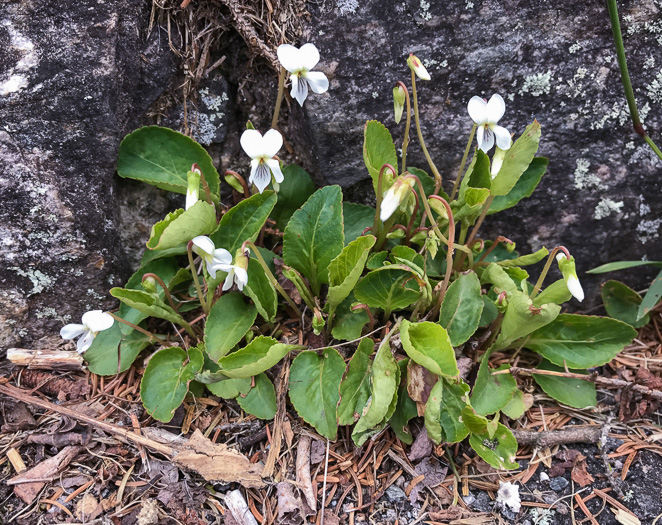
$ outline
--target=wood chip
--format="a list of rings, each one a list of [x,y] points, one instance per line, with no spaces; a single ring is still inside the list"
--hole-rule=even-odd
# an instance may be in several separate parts
[[[8,459],[11,463],[15,470],[17,474],[24,472],[27,468],[20,455],[19,451],[15,447],[10,447],[7,451],[6,455]]]
[[[240,525],[259,525],[251,512],[246,501],[240,491],[241,490],[235,490],[227,493],[224,499],[227,506],[235,521]]]
[[[297,448],[296,467],[296,478],[298,485],[304,496],[310,508],[315,512],[317,500],[315,492],[312,485],[310,470],[311,437],[307,435],[301,435]]]

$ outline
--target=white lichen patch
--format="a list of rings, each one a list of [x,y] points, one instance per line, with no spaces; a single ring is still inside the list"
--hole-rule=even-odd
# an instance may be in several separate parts
[[[641,243],[645,244],[655,239],[659,238],[660,234],[660,228],[662,225],[662,218],[651,220],[644,220],[638,224],[636,230],[638,234],[638,239]]]
[[[551,87],[551,71],[549,70],[545,73],[539,73],[525,77],[524,82],[519,92],[520,95],[527,93],[535,97],[550,93]]]
[[[32,290],[27,295],[29,296],[41,293],[52,286],[53,282],[53,279],[39,270],[31,269],[26,271],[19,267],[11,267],[10,269],[15,271],[18,275],[29,279],[32,284]]]
[[[466,0],[465,7],[466,10],[470,10],[474,8],[474,3],[470,0]]]
[[[590,165],[590,161],[584,158],[578,158],[576,161],[576,168],[573,174],[575,188],[581,190],[587,190],[599,188],[602,184],[601,179],[596,174],[589,172]]]
[[[649,99],[653,102],[658,104],[662,103],[662,71],[661,69],[651,83],[646,85],[646,89]]]
[[[616,202],[611,199],[603,197],[596,207],[595,209],[594,216],[596,220],[600,220],[609,216],[613,213],[620,213],[620,212],[624,205],[623,201]]]
[[[371,95],[373,99],[377,99],[379,97],[379,93],[377,91],[373,91]]]
[[[336,0],[336,5],[339,10],[341,16],[347,16],[355,13],[359,6],[358,0]]]
[[[200,96],[203,103],[208,110],[218,112],[222,109],[222,105],[229,100],[227,94],[223,92],[221,95],[211,95],[209,92],[209,88],[204,88],[199,91]]]
[[[645,60],[645,61],[643,65],[644,69],[650,69],[654,67],[655,67],[655,57],[652,56]]]
[[[430,3],[425,0],[420,0],[420,2],[419,7],[420,5],[419,15],[423,20],[428,21],[432,19],[432,15],[429,11],[430,7]]]
[[[36,311],[35,314],[38,319],[47,318],[57,318],[59,317],[57,312],[54,308],[50,307],[45,307]]]
[[[14,53],[18,53],[20,57],[17,63],[6,72],[4,78],[0,79],[0,96],[6,96],[21,90],[27,88],[29,83],[27,77],[24,73],[35,67],[38,63],[39,59],[33,42],[18,31],[9,20],[5,20],[1,23],[7,31],[10,37],[9,50]]]
[[[568,51],[569,51],[570,54],[574,54],[581,50],[582,48],[582,46],[577,42],[576,42],[570,46]]]

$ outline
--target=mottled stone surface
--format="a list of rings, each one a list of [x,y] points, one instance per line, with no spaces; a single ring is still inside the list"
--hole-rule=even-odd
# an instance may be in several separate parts
[[[320,48],[323,68],[332,80],[328,94],[309,98],[306,109],[320,171],[330,183],[338,183],[349,189],[344,193],[358,200],[371,193],[361,153],[363,123],[370,118],[385,122],[400,145],[405,125],[395,125],[392,114],[391,88],[398,79],[410,83],[405,60],[411,51],[424,61],[433,81],[418,81],[425,141],[449,188],[454,179],[471,125],[465,106],[472,95],[490,96],[497,91],[505,98],[508,110],[500,123],[518,136],[535,117],[541,122],[543,132],[540,153],[551,158],[548,172],[535,194],[516,209],[488,218],[483,233],[506,235],[517,241],[522,251],[563,243],[576,255],[580,272],[604,262],[621,259],[662,259],[662,164],[632,130],[622,90],[605,2],[484,0],[436,0],[400,2],[337,0],[311,6],[313,17],[307,38]],[[631,0],[620,5],[632,79],[645,125],[659,144],[662,140],[662,2],[649,0]],[[410,149],[410,165],[427,168],[414,134]],[[637,272],[629,282],[645,285],[647,272]],[[601,278],[586,278],[594,298]]]
[[[120,233],[122,202],[140,200],[139,196],[121,198],[114,175],[117,149],[121,136],[136,127],[149,105],[160,95],[175,68],[164,40],[156,33],[146,39],[149,5],[136,0],[83,0],[64,4],[39,0],[31,2],[4,2],[0,20],[0,142],[0,349],[50,333],[57,333],[64,320],[77,322],[84,311],[108,305],[108,288],[127,276],[130,269]],[[161,214],[158,198],[150,200],[150,209],[141,217],[133,211],[132,228]]]

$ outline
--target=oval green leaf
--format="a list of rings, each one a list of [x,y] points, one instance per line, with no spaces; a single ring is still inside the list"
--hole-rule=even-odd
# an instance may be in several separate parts
[[[305,348],[301,346],[283,344],[270,337],[264,336],[257,336],[247,346],[220,358],[218,362],[221,367],[221,371],[229,377],[240,379],[255,376],[269,369],[280,361],[289,351]]]
[[[618,354],[628,344],[636,337],[637,333],[630,325],[610,318],[578,315],[572,314],[563,314],[558,316],[556,320],[532,333],[525,346],[541,355],[550,362],[559,366],[566,364],[569,368],[578,369],[586,369],[606,364]]]
[[[209,186],[214,201],[218,202],[220,195],[220,180],[211,158],[200,145],[190,138],[171,129],[157,126],[150,126],[141,128],[126,136],[120,144],[117,169],[119,176],[139,180],[163,189],[186,195],[188,183],[187,174],[194,162],[198,164]],[[200,191],[204,196],[204,190],[201,185]]]
[[[439,376],[457,376],[459,372],[453,348],[447,330],[435,323],[429,322],[412,323],[403,319],[400,330],[401,342],[406,353],[413,361]]]
[[[147,248],[154,250],[165,250],[175,248],[185,243],[200,235],[208,235],[215,231],[217,227],[215,206],[203,201],[199,201],[187,210],[180,209],[170,213],[164,220],[157,223],[152,227],[150,238],[147,242]]]
[[[557,376],[537,374],[532,374],[533,378],[546,394],[562,403],[579,409],[597,406],[596,389],[595,384],[587,380],[568,378]],[[558,372],[565,372],[564,368],[553,364],[548,361],[544,360],[535,368],[542,370],[546,370]],[[587,372],[581,371],[577,373],[587,374]]]
[[[255,306],[245,301],[243,295],[238,292],[231,292],[223,295],[213,304],[205,325],[205,338],[206,350],[211,359],[216,362],[238,344],[255,322],[257,311]]]
[[[447,330],[452,346],[459,346],[468,340],[478,328],[484,306],[481,290],[480,281],[474,271],[461,274],[449,287],[444,298],[440,312],[439,323]]]
[[[270,420],[275,417],[277,410],[277,403],[274,386],[270,379],[263,373],[261,373],[254,378],[255,383],[245,396],[239,395],[236,399],[241,408],[246,412],[260,419]]]
[[[347,371],[340,385],[340,402],[337,409],[337,420],[339,425],[350,425],[358,421],[362,411],[370,395],[370,375],[372,362],[370,356],[374,349],[374,344],[371,339],[367,338],[362,340],[350,361]]]

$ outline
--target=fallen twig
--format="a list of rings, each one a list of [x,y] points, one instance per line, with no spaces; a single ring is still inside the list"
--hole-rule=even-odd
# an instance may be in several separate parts
[[[78,371],[83,370],[83,359],[81,355],[76,352],[71,351],[51,350],[36,350],[17,348],[9,348],[7,351],[7,359],[13,364],[19,366],[24,366],[30,369],[61,370],[71,370]]]
[[[139,434],[135,433],[132,429],[121,427],[99,420],[67,407],[59,406],[45,400],[33,396],[18,388],[5,384],[0,386],[0,393],[32,405],[64,415],[125,439],[129,441],[149,448],[170,457],[174,463],[184,469],[195,471],[209,481],[237,482],[248,488],[264,486],[260,475],[261,467],[255,464],[251,464],[245,456],[227,446],[213,443],[202,435],[198,430],[185,443],[179,444],[174,442],[170,445],[163,444]]]
[[[513,434],[520,445],[531,445],[540,448],[548,447],[560,444],[577,443],[595,443],[600,439],[601,433],[601,426],[578,427],[571,427],[561,430],[536,432],[532,431],[512,430]]]
[[[512,367],[509,369],[502,370],[492,373],[492,375],[499,375],[508,373],[530,375],[534,374],[539,375],[545,375],[575,379],[578,379],[595,383],[597,385],[608,387],[627,388],[645,395],[651,396],[655,399],[662,401],[662,391],[654,389],[632,382],[618,379],[601,377],[595,373],[587,375],[569,372],[562,372],[516,367]]]

